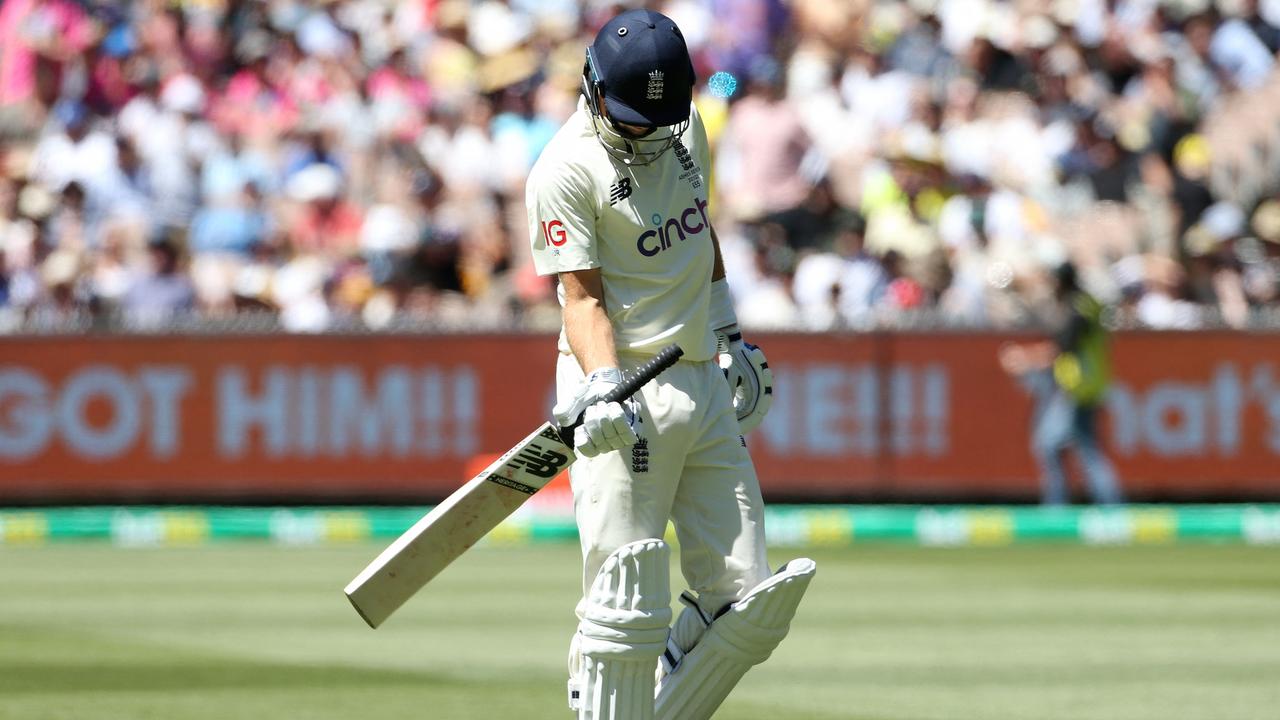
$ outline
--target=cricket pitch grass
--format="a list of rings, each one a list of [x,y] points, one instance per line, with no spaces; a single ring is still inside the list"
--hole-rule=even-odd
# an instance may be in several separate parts
[[[293,548],[261,543],[227,543],[180,549],[122,549],[103,544],[0,547],[0,719],[153,719],[443,719],[566,720],[564,656],[579,581],[577,546],[484,547],[466,554],[377,631],[370,630],[346,602],[341,587],[381,549],[382,544]],[[724,720],[1274,720],[1280,717],[1280,549],[1234,545],[1139,547],[1025,546],[979,549],[940,549],[871,545],[810,551],[820,569],[788,637],[765,665],[752,671],[716,716]],[[773,552],[775,566],[793,553]]]

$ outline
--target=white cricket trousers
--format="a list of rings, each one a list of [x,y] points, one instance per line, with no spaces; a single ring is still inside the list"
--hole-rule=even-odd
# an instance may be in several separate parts
[[[743,595],[770,575],[766,556],[762,499],[755,469],[741,437],[722,370],[713,361],[679,361],[641,389],[640,419],[635,428],[641,440],[633,447],[589,458],[581,457],[569,470],[583,555],[583,594],[588,592],[605,558],[620,546],[644,538],[663,538],[669,518],[675,527],[683,576],[706,612],[714,612]],[[574,356],[561,354],[557,366],[557,394],[562,398],[572,394],[584,376]],[[624,371],[643,363],[648,357],[623,355],[619,360]]]

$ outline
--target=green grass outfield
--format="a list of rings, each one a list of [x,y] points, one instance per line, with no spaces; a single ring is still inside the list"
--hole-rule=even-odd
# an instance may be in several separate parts
[[[359,621],[340,589],[384,544],[293,547],[254,542],[178,548],[121,549],[102,542],[0,547],[0,718],[146,719],[321,718],[340,720],[435,718],[565,719],[563,660],[577,588],[577,552],[573,544],[481,548],[467,554],[376,633]],[[873,545],[815,550],[820,570],[788,638],[767,664],[753,671],[718,714],[717,719],[1033,720],[1274,720],[1280,716],[1280,553],[1273,547],[1205,544],[1119,547],[1044,544],[950,549]],[[775,564],[794,552],[775,550]]]

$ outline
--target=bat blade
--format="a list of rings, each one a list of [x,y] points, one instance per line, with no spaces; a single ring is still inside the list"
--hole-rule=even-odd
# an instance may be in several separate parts
[[[577,460],[573,448],[564,442],[557,427],[549,422],[541,426],[425,516],[387,548],[345,588],[345,593],[357,611],[371,627],[377,628],[410,597],[562,471]],[[676,363],[684,352],[677,344],[671,344],[634,370],[628,377],[601,398],[606,402],[619,402],[633,395],[645,384]],[[583,422],[580,415],[576,422],[566,428],[566,433]]]
[[[354,608],[371,627],[377,628],[406,601],[453,561],[481,539],[576,459],[573,448],[563,442],[554,426],[548,421],[452,494],[406,531],[350,582],[344,591]]]

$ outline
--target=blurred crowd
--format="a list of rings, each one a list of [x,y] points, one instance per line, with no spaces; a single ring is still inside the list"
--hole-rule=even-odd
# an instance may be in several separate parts
[[[715,150],[713,211],[740,317],[747,327],[822,330],[917,323],[1003,327],[1034,323],[1048,298],[1054,267],[1070,259],[1117,324],[1161,329],[1267,324],[1280,289],[1280,0],[668,0],[646,4],[676,19],[689,43],[700,78],[696,98]],[[550,328],[558,323],[553,281],[532,272],[523,201],[525,175],[547,141],[576,106],[585,46],[605,19],[634,4],[588,0],[189,0],[5,0],[0,6],[0,332],[119,327],[145,331],[182,325],[328,330]]]

